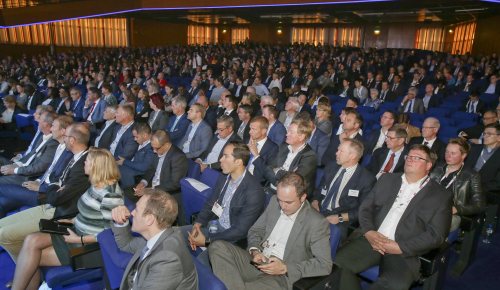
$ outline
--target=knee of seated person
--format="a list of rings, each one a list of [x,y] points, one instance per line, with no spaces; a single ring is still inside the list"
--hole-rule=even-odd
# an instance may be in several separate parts
[[[226,242],[225,242],[222,240],[218,240],[211,242],[208,248],[209,252],[209,254],[215,253],[216,254],[220,251],[226,251]]]
[[[40,244],[40,233],[34,233],[30,234],[24,239],[23,248],[33,249],[38,247]]]

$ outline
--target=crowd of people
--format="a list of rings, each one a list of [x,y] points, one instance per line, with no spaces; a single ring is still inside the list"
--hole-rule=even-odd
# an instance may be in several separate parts
[[[425,51],[300,45],[276,46],[247,43],[232,45],[177,46],[146,49],[107,49],[0,60],[0,95],[3,99],[0,122],[0,135],[20,132],[14,121],[19,113],[31,114],[37,124],[31,144],[21,154],[0,157],[0,245],[17,264],[12,289],[37,289],[41,281],[39,266],[69,265],[69,248],[96,242],[97,233],[112,227],[119,248],[135,254],[125,272],[121,289],[145,289],[160,287],[171,289],[197,289],[197,277],[191,255],[207,266],[230,289],[292,289],[293,283],[302,278],[329,274],[335,262],[337,289],[360,289],[357,274],[376,264],[381,266],[380,277],[373,285],[374,289],[407,289],[419,276],[418,256],[442,245],[450,232],[460,227],[461,218],[479,215],[485,210],[487,194],[500,191],[500,147],[498,56],[459,56]],[[180,182],[194,165],[202,172],[209,168],[223,173],[191,226],[184,224]],[[454,100],[471,122],[446,139],[440,135],[443,119],[425,112]],[[73,224],[66,236],[38,232],[40,218]],[[332,263],[329,235],[331,225],[340,229],[342,245]],[[8,213],[25,206],[31,207],[7,217]],[[423,120],[420,125],[411,119],[420,116]],[[132,237],[130,230],[142,235]],[[366,111],[373,120],[366,120]]]

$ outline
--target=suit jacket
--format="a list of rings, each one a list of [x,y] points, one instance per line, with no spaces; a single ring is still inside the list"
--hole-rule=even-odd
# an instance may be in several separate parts
[[[396,99],[397,98],[395,94],[390,89],[385,93],[381,91],[380,94],[380,99],[384,101],[385,102],[394,102]]]
[[[355,171],[345,186],[340,194],[339,201],[339,207],[335,208],[334,209],[332,204],[332,210],[325,213],[325,216],[336,215],[342,213],[348,213],[349,217],[349,224],[353,225],[357,224],[358,216],[358,210],[361,203],[373,187],[377,180],[372,173],[360,165],[358,165]],[[335,163],[333,163],[325,168],[325,174],[322,178],[319,187],[315,189],[313,200],[317,200],[321,204],[327,193],[333,180],[337,173],[342,167]],[[353,190],[357,191],[357,195],[352,193]]]
[[[104,117],[103,115],[106,108],[107,104],[104,99],[101,98],[98,103],[93,110],[91,120],[93,124],[99,124],[105,122]],[[87,107],[89,108],[83,108],[83,119],[86,121],[91,111],[92,106]]]
[[[188,161],[185,155],[181,150],[174,146],[172,146],[166,154],[162,167],[160,177],[160,184],[155,187],[164,191],[168,192],[172,194],[176,193],[180,191],[180,179],[186,176],[188,168]],[[152,181],[154,177],[159,160],[159,158],[155,158],[153,162],[150,165],[144,176],[144,180],[148,181],[148,186],[152,186]]]
[[[376,175],[383,169],[382,166],[388,155],[391,153],[389,148],[385,147],[381,147],[374,151],[369,163],[366,167],[369,171]],[[399,173],[404,171],[404,162],[405,164],[404,156],[408,150],[409,146],[405,146],[394,168],[393,173]]]
[[[84,170],[84,163],[88,153],[86,151],[71,168],[69,168],[67,173],[63,180],[61,180],[61,184],[49,184],[45,197],[42,196],[41,201],[46,199],[46,203],[56,207],[54,218],[67,215],[78,213],[77,203],[80,197],[90,186],[89,179]]]
[[[217,107],[216,107],[211,106],[207,108],[205,115],[204,120],[212,129],[214,132],[216,129],[218,115],[217,117]]]
[[[187,118],[187,114],[184,113],[180,118],[175,127],[173,127],[174,124],[177,117],[176,115],[172,115],[169,119],[168,126],[167,124],[166,130],[169,134],[171,142],[175,145],[179,147],[179,143],[180,141],[183,137],[190,123],[190,122]]]
[[[253,172],[260,171],[269,184],[276,186],[279,179],[288,172],[296,172],[304,178],[308,185],[308,189],[307,193],[310,194],[314,191],[317,161],[316,155],[310,146],[306,144],[306,145],[295,157],[291,163],[288,171],[280,169],[275,173],[273,169],[282,167],[290,151],[289,152],[288,144],[281,144],[279,148],[277,156],[266,165],[259,157],[253,163],[255,167]]]
[[[420,114],[424,114],[425,112],[425,108],[422,99],[418,98],[414,98],[413,101],[414,101],[413,105],[413,109],[411,112],[411,107],[408,112],[410,112]],[[398,111],[402,114],[405,110],[408,102],[411,102],[409,101],[407,101],[407,102],[403,104],[403,103],[399,105]]]
[[[252,159],[248,162],[254,164],[255,161],[259,159],[267,166],[271,160],[273,160],[278,152],[278,145],[277,145],[272,141],[268,138],[267,138],[259,153],[259,157],[256,159]],[[254,169],[253,175],[264,185],[266,181],[265,176],[264,178],[263,172],[256,170],[255,171],[255,166]]]
[[[478,100],[478,102],[476,105],[474,114],[475,113],[481,115],[486,111],[486,107],[485,103],[481,100]],[[470,100],[466,100],[463,105],[461,109],[463,111],[468,112],[469,110],[469,104]]]
[[[302,278],[326,275],[330,273],[332,265],[329,240],[329,224],[325,218],[310,206],[309,202],[306,200],[299,212],[292,228],[287,242],[285,248],[283,260],[287,265],[288,273],[284,277],[287,283],[288,289],[292,289],[293,283]],[[281,208],[277,200],[276,196],[272,196],[269,204],[264,212],[250,229],[248,233],[248,248],[255,248],[263,250],[262,245],[269,237],[277,222],[281,213]]]
[[[33,95],[28,97],[28,99],[26,103],[27,109],[29,111],[34,111],[38,105],[41,105],[44,99],[44,96],[40,91],[36,90]],[[31,104],[29,101],[31,97]],[[30,106],[27,105],[29,104]]]
[[[163,232],[146,257],[140,262],[141,253],[147,242],[143,237],[132,236],[130,226],[126,227],[116,227],[112,222],[112,230],[114,234],[116,242],[120,250],[134,254],[126,268],[121,283],[120,289],[125,290],[132,289],[136,290],[159,289],[198,290],[198,279],[196,270],[191,256],[185,244],[185,241],[179,228],[168,228]],[[137,275],[133,285],[129,282],[133,277],[133,270],[137,268]]]
[[[353,96],[361,101],[363,101],[367,99],[369,95],[368,89],[366,87],[362,86],[361,89],[361,93],[358,93],[358,89],[356,88],[353,89]]]
[[[415,276],[419,275],[420,264],[418,256],[438,247],[444,242],[450,229],[451,219],[452,195],[443,187],[434,181],[429,179],[428,183],[424,186],[412,200],[404,212],[397,226],[395,233],[395,239],[403,253],[402,255]],[[371,230],[377,231],[387,215],[394,202],[402,184],[402,173],[389,173],[382,175],[372,190],[366,197],[362,203],[359,210],[359,221],[360,227],[353,233],[352,237],[356,237],[362,235]]]
[[[340,144],[340,135],[335,134],[336,130],[333,130],[333,134],[331,135],[329,144],[321,160],[321,165],[326,166],[331,162],[336,162],[335,158],[337,150]],[[362,136],[358,133],[357,133],[354,138],[361,142],[363,142]]]
[[[123,188],[134,185],[135,181],[135,176],[142,175],[149,167],[152,162],[159,157],[154,153],[150,143],[136,152],[132,160],[125,159],[123,163],[119,168],[121,174],[120,183]]]
[[[65,104],[65,100],[60,99],[58,103],[55,108],[56,109],[56,113],[60,115],[65,115],[65,113],[71,111],[71,110],[73,106],[73,102],[71,98],[69,98],[70,106],[70,110],[68,110]]]
[[[155,111],[151,111],[149,115],[148,122],[153,132],[160,129],[165,130],[169,121],[168,113],[164,110],[160,110],[156,114]],[[155,114],[159,115],[155,118],[155,119],[153,123],[152,122]]]
[[[439,107],[440,106],[442,101],[439,95],[433,94],[432,94],[429,100],[427,110],[430,108],[437,107]],[[422,101],[425,96],[425,95],[421,97]]]
[[[287,117],[287,113],[286,111],[282,111],[279,116],[278,121],[283,124],[285,123]],[[297,113],[293,116],[295,117],[297,114]]]
[[[241,85],[239,86],[235,85],[231,91],[231,94],[235,96],[236,98],[241,99],[241,98],[246,91],[246,88],[248,87]],[[238,87],[240,87],[239,91],[238,92]]]
[[[396,100],[399,97],[404,96],[406,89],[402,83],[399,83],[396,89],[397,90],[393,90],[393,85],[391,85],[390,89],[393,93]]]
[[[102,127],[104,128],[99,129],[99,134],[98,132],[97,136],[101,136],[97,147],[99,148],[106,149],[110,150],[109,149],[114,137],[117,127],[119,131],[119,129],[120,125],[114,121],[112,121],[114,122],[107,127],[108,128]],[[96,145],[94,139],[94,146]]]
[[[229,206],[229,214],[231,227],[229,229],[210,235],[210,240],[223,240],[234,243],[246,239],[248,231],[264,210],[265,198],[264,192],[257,178],[247,172],[234,193]],[[230,180],[230,176],[221,175],[217,181],[211,196],[205,203],[196,220],[197,223],[207,226],[209,221],[214,220],[219,218],[211,210],[216,201],[221,205],[226,193],[225,187],[227,181]]]
[[[316,154],[317,158],[317,165],[319,166],[321,165],[321,161],[330,141],[330,137],[322,131],[317,128],[316,129],[311,137],[308,142],[309,146],[311,147]]]
[[[83,112],[85,101],[86,100],[82,97],[80,97],[80,99],[75,102],[72,103],[72,109],[74,121],[79,122],[83,121]]]
[[[116,147],[114,154],[115,158],[122,157],[131,160],[138,148],[138,143],[134,139],[132,132],[134,125],[133,123],[122,135]],[[117,138],[117,134],[121,127],[121,125],[117,124],[111,143]]]
[[[51,138],[42,146],[37,153],[35,148],[27,155],[21,158],[19,162],[25,162],[29,160],[33,155],[35,156],[29,165],[20,167],[17,170],[17,174],[20,175],[33,177],[37,177],[43,174],[48,168],[52,162],[57,148],[59,144],[56,140]]]
[[[151,109],[148,102],[145,102],[139,99],[137,101],[136,108],[135,119],[138,120],[147,120],[151,111]]]
[[[435,152],[437,155],[439,161],[444,161],[444,157],[447,144],[444,143],[437,138],[434,142],[432,148],[431,146],[431,150]],[[423,144],[424,140],[424,137],[412,137],[409,142],[408,147],[410,147],[415,144]]]
[[[208,165],[210,166],[208,167],[219,170],[221,169],[220,164],[220,159],[222,158],[224,147],[230,142],[234,141],[238,141],[242,142],[238,135],[234,131],[232,134],[224,144],[217,158],[217,161]],[[201,154],[199,158],[203,161],[205,160],[212,151],[219,139],[218,134],[217,135],[213,135],[212,139],[210,141],[208,148]]]
[[[286,134],[287,133],[286,129],[282,123],[280,121],[276,120],[274,124],[268,130],[267,137],[273,142],[279,146],[285,142]]]
[[[212,137],[212,130],[206,122],[202,120],[197,128],[195,133],[189,145],[189,152],[185,154],[187,158],[197,158],[207,149],[209,144]],[[193,124],[190,124],[184,136],[179,143],[179,147],[182,151],[183,146],[188,139],[190,132],[192,128]]]
[[[382,130],[378,129],[377,130],[373,130],[366,138],[364,142],[365,149],[365,153],[368,154],[372,154],[379,138]],[[384,141],[382,147],[386,147],[386,143]]]
[[[481,177],[481,181],[482,187],[484,192],[491,192],[500,190],[500,150],[497,148],[493,154],[486,162],[479,171]],[[484,146],[479,144],[473,144],[465,162],[465,166],[472,168],[474,168],[477,161],[480,157]]]

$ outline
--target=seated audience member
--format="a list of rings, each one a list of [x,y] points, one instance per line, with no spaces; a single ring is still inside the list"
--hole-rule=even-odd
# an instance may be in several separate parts
[[[107,104],[101,97],[98,89],[94,87],[89,87],[83,110],[83,119],[89,122],[96,127],[100,127],[104,121],[103,115]]]
[[[111,210],[115,207],[123,204],[123,197],[121,189],[117,184],[120,177],[114,158],[109,151],[102,149],[90,149],[85,162],[85,174],[89,176],[90,186],[78,201],[78,213],[74,219],[62,221],[73,223],[73,227],[68,229],[69,235],[50,234],[41,232],[31,234],[26,237],[17,262],[12,289],[37,289],[40,283],[40,266],[71,265],[70,249],[97,242],[96,235],[109,226],[111,219]]]
[[[152,134],[151,129],[147,123],[136,122],[132,130],[132,134],[135,141],[139,146],[133,158],[130,161],[120,156],[117,162],[121,177],[120,184],[123,188],[127,188],[135,184],[135,177],[143,175],[155,158],[155,155],[151,146],[151,141],[150,141]]]
[[[231,142],[236,141],[241,141],[237,134],[233,132],[233,119],[227,115],[223,115],[217,119],[217,134],[213,135],[213,136],[207,149],[201,156],[194,161],[200,165],[200,170],[203,172],[207,167],[219,170],[221,169],[220,164],[220,160],[223,156],[223,150],[225,146]]]
[[[116,116],[117,106],[115,105],[107,106],[104,112],[103,117],[105,121],[104,125],[101,129],[97,129],[97,136],[94,142],[94,147],[105,149],[109,149],[116,131],[120,126],[115,120]]]
[[[271,105],[265,105],[262,109],[262,116],[268,120],[269,124],[267,135],[270,140],[279,146],[285,142],[287,131],[283,124],[278,120],[278,115],[279,113],[275,106]]]
[[[72,98],[70,98],[69,93],[69,88],[65,86],[59,88],[59,92],[60,100],[56,105],[54,109],[55,112],[59,115],[64,115],[68,112],[71,112],[72,106]]]
[[[349,226],[356,226],[359,206],[365,197],[373,187],[376,181],[374,175],[369,171],[358,164],[363,155],[364,148],[362,143],[355,139],[345,139],[340,145],[336,153],[336,162],[325,165],[325,174],[321,180],[320,185],[316,188],[311,206],[325,216],[330,224],[336,224],[341,230],[342,241],[347,237]]]
[[[500,150],[497,149],[500,147],[500,124],[489,124],[485,126],[483,136],[484,136],[482,145],[476,144],[472,145],[470,152],[466,160],[465,165],[473,169],[480,174],[481,178],[482,188],[485,193],[488,193],[500,190]]]
[[[135,119],[137,120],[146,121],[148,120],[151,109],[149,106],[149,100],[150,102],[149,93],[146,89],[140,89],[137,95],[137,100],[135,110]]]
[[[85,104],[85,100],[82,96],[82,93],[80,89],[76,87],[72,87],[70,90],[70,96],[72,100],[72,103],[71,110],[67,111],[65,115],[72,116],[75,122],[80,122],[84,120],[83,113],[84,106]]]
[[[213,79],[213,82],[215,86],[212,91],[210,97],[210,101],[216,103],[214,102],[218,102],[223,92],[227,91],[227,89],[223,86],[224,82],[222,77],[218,77]]]
[[[272,96],[266,95],[260,98],[259,106],[260,108],[258,112],[257,110],[256,116],[261,116],[264,108],[267,105],[275,106],[276,104],[275,100]],[[278,118],[277,116],[276,120]],[[278,114],[279,116],[279,111]]]
[[[0,176],[0,184],[15,184],[20,185],[24,182],[29,180],[29,178],[36,178],[42,175],[50,165],[52,161],[58,145],[58,141],[52,138],[51,128],[52,123],[57,117],[56,113],[46,112],[41,115],[39,125],[39,129],[42,133],[41,142],[26,155],[19,160],[0,167],[0,171],[3,176]]]
[[[403,129],[407,132],[407,136],[406,143],[407,143],[414,137],[420,137],[421,133],[419,128],[410,124],[410,114],[406,113],[399,113],[397,117],[397,121],[395,125],[393,125]]]
[[[299,112],[306,112],[310,114],[312,113],[311,110],[311,106],[308,102],[307,95],[304,93],[300,93],[298,97],[299,105],[300,105],[298,113]],[[313,101],[314,108],[315,110],[318,104],[319,104],[319,100],[322,98],[329,99],[322,95],[318,95],[320,96],[314,95],[316,98],[316,100],[312,100],[312,98],[308,101]]]
[[[288,130],[288,128],[295,116],[299,113],[299,109],[300,105],[297,98],[295,97],[289,97],[288,100],[285,105],[285,110],[280,113],[279,116],[278,120],[282,123],[287,130]]]
[[[137,201],[142,195],[146,187],[151,188],[159,189],[174,195],[180,192],[180,179],[186,176],[188,168],[188,160],[183,152],[172,144],[166,131],[162,130],[157,130],[151,138],[151,147],[157,156],[149,166],[144,175],[141,181],[137,184],[135,188],[131,188],[125,189],[125,193],[126,197],[133,201]]]
[[[334,289],[361,289],[360,282],[356,274],[373,266],[380,265],[380,276],[370,287],[374,289],[408,289],[412,283],[420,277],[420,267],[419,256],[440,246],[445,240],[449,231],[451,220],[452,196],[446,189],[427,176],[436,160],[435,154],[426,146],[418,144],[410,148],[409,154],[406,158],[404,173],[390,174],[384,174],[361,204],[358,214],[360,227],[353,232],[349,238],[349,242],[337,252],[335,263],[339,268],[335,270],[333,279]]]
[[[251,105],[243,104],[238,107],[237,112],[238,110],[238,116],[240,123],[240,125],[237,130],[237,136],[246,144],[247,144],[250,138],[249,133],[250,127],[248,126],[252,116],[253,110]]]
[[[261,183],[266,182],[260,172],[256,172],[254,164],[258,159],[266,165],[268,165],[271,160],[274,159],[278,151],[278,146],[272,141],[267,137],[267,133],[269,124],[268,120],[262,116],[257,116],[251,120],[249,125],[250,129],[249,133],[250,139],[247,145],[251,153],[247,168],[250,173],[258,178]]]
[[[489,77],[489,82],[483,89],[483,93],[500,95],[500,81],[498,81],[498,79],[497,75],[493,74]]]
[[[475,92],[471,92],[470,96],[469,94],[469,99],[465,102],[461,109],[466,112],[481,115],[486,111],[486,106],[482,100],[480,100],[479,95]]]
[[[270,202],[265,211],[252,226],[248,232],[248,250],[243,249],[222,240],[212,242],[209,247],[209,254],[214,274],[221,279],[228,289],[292,289],[292,285],[301,278],[325,275],[330,273],[332,265],[329,240],[329,227],[327,221],[311,207],[307,199],[305,180],[298,173],[288,172],[280,180],[277,187],[277,195],[272,197]]]
[[[118,105],[118,102],[116,98],[113,94],[112,92],[112,88],[110,84],[103,84],[101,87],[101,91],[103,100],[105,101],[108,106],[111,105]]]
[[[156,189],[146,189],[142,198],[138,201],[135,209],[130,213],[126,206],[115,207],[112,211],[113,224],[112,228],[117,245],[121,250],[134,254],[129,262],[122,278],[120,289],[165,289],[172,290],[177,289],[198,290],[198,280],[197,273],[190,254],[184,243],[181,230],[172,226],[178,215],[178,205],[175,199],[169,194]],[[128,219],[131,215],[134,221],[131,227]],[[132,236],[132,231],[141,235],[140,237]]]
[[[383,101],[381,102],[393,102],[396,100],[396,96],[394,94],[389,88],[389,82],[387,81],[382,81],[379,99]]]
[[[257,171],[261,173],[267,182],[268,189],[271,193],[275,193],[277,181],[288,172],[295,172],[304,177],[308,185],[308,192],[312,193],[314,189],[314,184],[316,172],[317,160],[316,155],[307,142],[311,135],[312,129],[310,120],[299,119],[293,121],[288,130],[287,135],[286,144],[279,145],[279,149],[276,157],[267,164],[258,161],[252,162],[255,168],[253,172]]]
[[[151,128],[153,132],[160,129],[164,130],[167,125],[169,120],[168,118],[168,114],[165,110],[165,105],[163,97],[159,94],[155,94],[150,97],[149,103],[151,109],[152,109],[149,115],[148,123]]]
[[[73,156],[61,174],[57,182],[49,184],[45,193],[39,194],[38,198],[41,205],[20,212],[6,217],[0,220],[0,245],[7,251],[15,262],[23,244],[24,239],[28,234],[39,231],[39,219],[50,219],[78,213],[77,202],[80,197],[90,186],[89,180],[84,171],[84,164],[87,154],[87,145],[90,137],[90,133],[87,125],[80,123],[69,125],[64,135],[64,142],[67,149],[73,153]]]
[[[183,137],[190,123],[187,117],[186,110],[187,103],[185,98],[179,97],[174,97],[172,100],[172,116],[170,116],[168,124],[166,130],[169,134],[170,137],[173,144],[179,147],[179,142]]]
[[[123,104],[118,106],[115,118],[117,124],[109,149],[110,151],[117,159],[121,157],[128,160],[132,159],[132,158],[137,150],[138,144],[134,140],[132,133],[132,129],[134,124],[134,107],[129,104]]]
[[[424,114],[425,112],[425,108],[422,99],[418,98],[416,98],[418,92],[417,88],[413,87],[412,87],[408,89],[408,93],[407,94],[403,99],[399,107],[398,111],[401,113],[411,113]]]
[[[6,184],[0,185],[0,218],[2,218],[10,211],[25,206],[38,206],[38,193],[45,193],[48,187],[51,183],[58,182],[63,171],[66,167],[73,154],[67,150],[64,141],[64,136],[66,132],[66,128],[72,123],[71,117],[65,116],[60,116],[52,122],[51,130],[52,138],[58,142],[58,145],[50,164],[43,176],[35,180],[26,181],[21,184]]]
[[[386,137],[388,131],[395,123],[396,116],[394,112],[390,111],[385,111],[380,118],[380,130],[374,130],[366,139],[364,143],[366,154],[372,154],[377,148],[385,147],[385,143]]]
[[[363,124],[362,116],[354,109],[347,109],[349,110],[344,110],[345,114],[344,120],[341,125],[342,129],[342,133],[338,135],[331,135],[330,142],[321,160],[321,164],[325,166],[329,163],[335,161],[335,154],[342,140],[347,138],[352,139],[356,139],[362,141],[362,137],[360,133],[360,129]]]
[[[3,102],[4,108],[0,108],[0,137],[2,137],[3,133],[8,131],[10,132],[14,132],[17,130],[16,123],[16,116],[23,112],[17,105],[15,96],[9,95],[4,97],[3,98]]]
[[[25,86],[25,90],[26,94],[28,97],[26,108],[28,111],[32,111],[36,110],[37,107],[42,104],[44,97],[44,95],[39,91],[31,84],[26,84]]]
[[[57,89],[58,88],[52,87],[47,88],[46,97],[42,103],[42,105],[46,105],[52,107],[54,111],[54,113],[61,99],[59,96],[59,93]]]
[[[324,133],[328,136],[332,135],[333,125],[331,119],[331,106],[328,104],[321,103],[317,105],[316,114],[314,121],[315,125],[316,128]],[[321,161],[321,158],[317,158],[320,159]]]
[[[205,108],[201,105],[197,103],[191,106],[188,112],[188,118],[191,122],[186,131],[183,138],[179,141],[179,148],[185,153],[187,158],[193,159],[197,158],[207,149],[209,144],[212,137],[212,131],[209,125],[203,120],[205,113]]]
[[[485,127],[490,124],[498,124],[498,118],[497,114],[495,110],[487,110],[483,115],[483,119],[481,123],[472,127],[465,129],[459,133],[459,137],[462,137],[468,140],[474,144],[482,144],[484,138],[483,133]]]
[[[437,165],[430,175],[432,179],[439,183],[453,194],[452,221],[450,232],[456,230],[460,225],[461,216],[471,216],[479,214],[484,210],[485,204],[485,197],[482,190],[480,175],[471,168],[464,166],[464,162],[469,152],[470,146],[466,141],[460,138],[455,138],[449,140],[445,153],[445,159],[446,163]]]
[[[221,97],[222,103],[225,110],[224,109],[223,115],[227,115],[233,118],[233,126],[234,131],[237,131],[240,125],[240,121],[238,115],[238,102],[235,97],[229,94],[223,94]]]
[[[369,163],[366,168],[371,172],[376,175],[377,179],[384,173],[396,173],[403,172],[404,166],[404,156],[406,153],[405,139],[406,141],[407,133],[402,129],[395,126],[389,129],[386,135],[385,140],[386,146],[380,148],[374,151]]]
[[[437,154],[438,160],[440,161],[444,160],[444,154],[446,146],[442,141],[437,138],[437,135],[440,128],[440,123],[438,119],[433,117],[429,117],[424,120],[422,127],[422,137],[413,137],[409,142],[409,146],[416,144],[420,144],[424,145],[428,147]]]
[[[399,97],[404,96],[405,90],[406,92],[406,87],[401,82],[401,76],[397,74],[395,74],[392,83],[391,91],[395,97],[396,100]]]
[[[246,244],[245,240],[249,229],[264,210],[265,197],[262,188],[257,179],[246,171],[246,167],[250,156],[250,152],[247,146],[238,142],[231,142],[225,147],[220,163],[223,174],[218,180],[211,196],[206,202],[196,219],[193,226],[186,226],[182,228],[193,252],[198,247],[205,247],[215,240],[222,240],[234,243],[239,243]],[[206,251],[197,257],[205,264],[209,266],[208,256]],[[209,232],[209,223],[216,221],[217,228],[217,232]]]
[[[269,91],[267,87],[263,84],[262,85],[261,79],[260,77],[256,77],[253,82],[252,87],[255,88],[255,92],[254,93],[259,96],[269,95]]]
[[[217,109],[218,111],[218,108],[214,106],[209,106],[209,103],[207,98],[204,94],[202,89],[199,94],[199,97],[197,103],[201,105],[205,113],[205,115],[203,119],[210,127],[214,132],[216,129],[217,118],[223,114],[223,109],[221,114],[219,115]]]
[[[425,87],[425,91],[424,95],[422,99],[424,106],[426,112],[427,112],[429,108],[437,107],[441,105],[442,100],[441,99],[438,95],[434,94],[434,85],[429,83]]]
[[[317,158],[317,165],[321,167],[321,161],[324,154],[328,146],[330,139],[330,137],[322,131],[317,128],[307,113],[301,113],[295,118],[302,118],[310,123],[312,128],[311,136],[307,141],[307,143],[315,153]]]
[[[343,79],[342,83],[342,87],[339,91],[339,96],[342,98],[350,98],[354,97],[353,93],[353,89],[350,85],[350,81],[347,79]]]
[[[363,106],[367,107],[371,107],[375,109],[376,110],[378,110],[378,108],[383,101],[378,97],[379,95],[379,93],[377,89],[373,88],[371,89],[370,90],[370,95],[363,104]]]
[[[355,87],[353,93],[353,97],[357,99],[359,99],[358,100],[360,104],[364,104],[366,99],[368,98],[369,93],[367,88],[363,86],[362,80],[363,79],[359,78],[354,81],[354,83]]]

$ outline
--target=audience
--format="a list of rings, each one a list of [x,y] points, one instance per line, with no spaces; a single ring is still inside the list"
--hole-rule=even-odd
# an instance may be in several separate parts
[[[203,152],[208,148],[212,135],[212,131],[210,127],[203,119],[205,115],[205,108],[200,104],[196,103],[190,107],[187,118],[192,122],[188,127],[183,138],[180,141],[178,147],[185,153],[187,158],[191,159],[195,159],[200,157]]]

